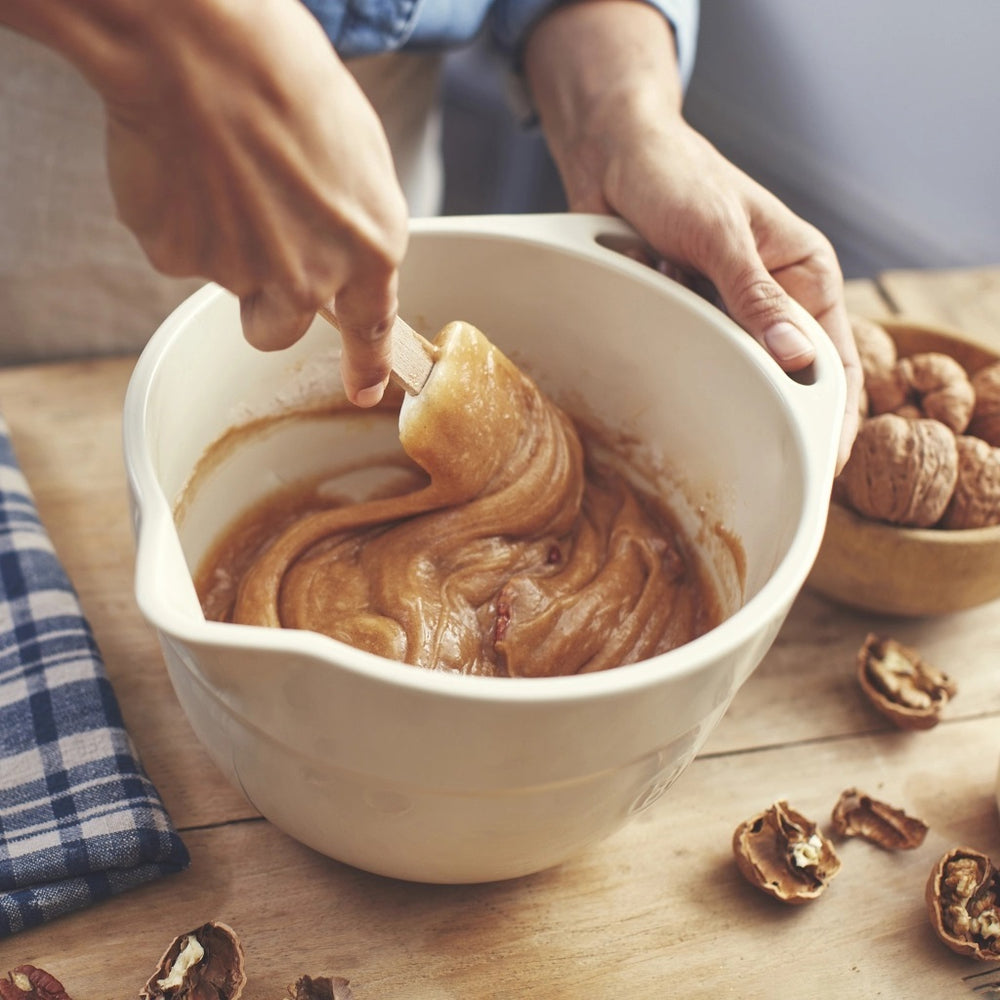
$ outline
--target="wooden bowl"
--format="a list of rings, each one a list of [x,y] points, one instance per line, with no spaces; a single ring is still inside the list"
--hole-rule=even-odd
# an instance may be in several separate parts
[[[833,501],[818,556],[806,585],[834,601],[866,611],[907,616],[928,616],[962,610],[1000,598],[1000,525],[967,530],[905,528],[870,520]],[[900,357],[935,350],[958,360],[970,374],[1000,359],[999,354],[948,329],[899,320],[877,320],[895,340]]]

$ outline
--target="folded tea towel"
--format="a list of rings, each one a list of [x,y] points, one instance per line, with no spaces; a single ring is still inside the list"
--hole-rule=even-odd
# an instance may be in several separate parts
[[[73,588],[40,520],[29,487],[15,459],[6,423],[0,417],[0,938],[187,866],[189,857],[156,791],[140,765],[91,632]]]

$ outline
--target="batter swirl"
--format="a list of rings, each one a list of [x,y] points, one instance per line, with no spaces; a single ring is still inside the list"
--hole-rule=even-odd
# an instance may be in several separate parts
[[[405,452],[429,477],[427,484],[401,495],[305,513],[280,530],[243,572],[227,617],[239,623],[315,630],[374,653],[427,668],[493,675],[539,676],[599,670],[645,659],[687,641],[716,623],[718,605],[697,566],[685,553],[668,517],[617,473],[589,462],[573,422],[473,326],[452,322],[436,338],[440,358],[420,396],[406,398],[400,417],[400,440]]]

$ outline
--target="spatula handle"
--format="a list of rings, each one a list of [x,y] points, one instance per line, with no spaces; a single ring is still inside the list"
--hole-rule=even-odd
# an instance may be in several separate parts
[[[392,363],[390,378],[404,389],[409,395],[417,395],[423,388],[432,370],[436,357],[436,350],[433,344],[418,333],[397,315],[390,334],[392,342]],[[322,306],[318,314],[340,331],[340,326],[334,313],[328,306]]]

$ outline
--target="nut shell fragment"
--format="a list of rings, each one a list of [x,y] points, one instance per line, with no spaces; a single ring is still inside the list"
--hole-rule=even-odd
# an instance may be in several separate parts
[[[237,935],[231,927],[221,922],[209,922],[174,939],[160,960],[156,971],[140,994],[140,1000],[238,1000],[246,983],[243,950]]]
[[[890,638],[885,639],[869,633],[857,656],[857,675],[860,686],[874,707],[900,728],[910,730],[930,729],[939,722],[941,710],[957,692],[957,687],[949,677],[926,662],[917,651]]]
[[[939,526],[948,529],[971,529],[1000,524],[1000,447],[993,447],[981,438],[960,435],[956,441],[958,452],[958,476],[954,491]]]
[[[850,457],[839,478],[839,486],[851,507],[866,517],[912,527],[929,527],[935,524],[945,512],[958,478],[958,453],[955,435],[939,421],[927,419],[910,420],[896,414],[886,413],[864,421],[855,440]]]
[[[956,847],[942,856],[931,871],[925,893],[930,922],[938,936],[946,946],[959,954],[983,961],[1000,961],[1000,909],[997,904],[1000,893],[1000,876],[988,856],[967,847]]]
[[[903,811],[871,797],[855,788],[849,788],[842,793],[832,812],[832,827],[837,834],[847,837],[858,836],[886,850],[902,850],[915,849],[923,843],[928,831],[927,825],[920,820],[909,816]]]
[[[353,993],[350,988],[348,979],[340,977],[317,977],[301,976],[294,985],[287,986],[288,997],[292,1000],[353,1000]]]
[[[817,898],[840,869],[840,861],[832,844],[819,830],[815,824],[780,800],[764,811],[739,825],[733,834],[733,851],[740,871],[751,884],[767,894],[787,904],[798,905]]]

